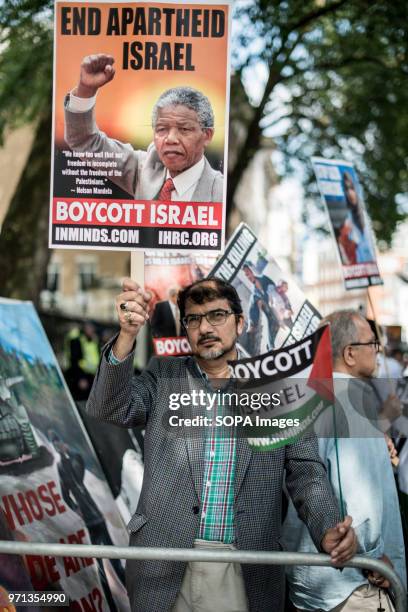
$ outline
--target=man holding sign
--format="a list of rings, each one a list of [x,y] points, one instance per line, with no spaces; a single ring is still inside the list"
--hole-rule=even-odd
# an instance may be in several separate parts
[[[210,410],[207,403],[196,405],[195,399],[202,391],[206,397],[221,394],[230,383],[229,361],[237,358],[236,341],[244,326],[241,302],[235,289],[224,281],[213,278],[194,283],[180,292],[178,302],[181,317],[194,357],[154,359],[140,376],[133,376],[133,357],[136,336],[147,319],[148,306],[151,296],[130,279],[126,279],[116,304],[121,329],[119,334],[105,349],[88,403],[88,410],[91,415],[123,427],[145,426],[145,475],[138,507],[128,526],[131,546],[233,550],[280,551],[282,488],[286,469],[286,487],[317,548],[330,554],[334,565],[338,566],[350,559],[356,549],[356,540],[349,515],[342,522],[322,463],[318,456],[316,438],[306,435],[300,440],[269,452],[253,452],[245,438],[230,434],[219,434],[212,425],[193,431],[186,418],[180,426],[170,427],[170,418],[181,421],[182,406],[198,417],[202,408],[208,419],[222,411],[222,403],[213,402]],[[244,565],[131,560],[127,564],[127,586],[132,609],[139,612],[185,612],[198,609],[203,612],[248,612],[263,610],[282,611],[284,598],[284,568],[268,565]]]
[[[146,151],[136,151],[131,146],[110,138],[98,129],[95,121],[94,110],[98,90],[112,80],[115,74],[114,59],[111,55],[95,54],[84,58],[81,65],[80,78],[77,87],[67,96],[65,118],[65,140],[73,151],[105,152],[114,153],[118,161],[118,175],[111,179],[137,200],[148,200],[214,202],[223,202],[223,175],[211,167],[204,154],[207,146],[212,140],[214,132],[214,115],[209,99],[198,90],[188,87],[175,87],[164,92],[154,106],[152,114],[153,140]]]

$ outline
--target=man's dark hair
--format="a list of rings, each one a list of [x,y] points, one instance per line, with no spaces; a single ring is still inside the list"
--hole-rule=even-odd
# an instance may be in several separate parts
[[[232,285],[223,280],[216,277],[209,277],[205,279],[196,281],[179,292],[178,297],[178,306],[180,313],[180,320],[185,316],[185,308],[187,300],[191,300],[195,304],[201,304],[218,299],[226,299],[233,313],[238,315],[243,313],[240,299],[236,290]]]

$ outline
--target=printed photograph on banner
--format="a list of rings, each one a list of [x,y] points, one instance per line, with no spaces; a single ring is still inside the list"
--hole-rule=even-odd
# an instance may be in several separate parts
[[[232,284],[238,292],[243,307],[246,325],[244,332],[239,339],[240,347],[250,356],[257,355],[296,342],[317,329],[321,316],[303,294],[292,277],[282,271],[275,260],[268,254],[267,250],[258,240],[256,236],[246,224],[241,224],[228,242],[224,253],[217,261],[210,274],[219,277]]]
[[[126,546],[128,542],[127,532],[98,461],[84,429],[74,403],[67,390],[58,365],[36,312],[31,303],[0,299],[0,434],[2,441],[0,452],[0,502],[7,526],[15,540],[33,542],[122,545]],[[70,597],[72,610],[97,609],[106,612],[110,610],[130,611],[124,580],[124,568],[120,560],[100,560],[69,557],[43,557],[26,555],[24,560],[34,591],[63,591]]]
[[[217,256],[213,254],[185,253],[180,253],[164,251],[146,251],[145,256],[145,288],[149,290],[153,296],[152,300],[149,320],[154,352],[157,356],[176,356],[190,353],[190,347],[186,337],[185,331],[179,320],[179,311],[177,305],[177,297],[179,291],[194,282],[205,278],[215,263]]]
[[[375,241],[370,222],[363,198],[361,186],[356,172],[352,164],[343,160],[328,160],[323,158],[313,157],[312,162],[319,189],[328,212],[331,229],[336,242],[343,273],[345,289],[363,288],[372,285],[383,284],[378,267],[376,258]]]
[[[68,0],[57,0],[55,6],[54,91],[53,110],[53,156],[49,239],[51,247],[109,249],[113,250],[146,249],[222,251],[224,244],[229,93],[229,70],[230,7],[228,2],[127,2],[75,2]]]
[[[238,409],[243,417],[242,429],[248,437],[248,441],[253,450],[266,451],[294,442],[313,428],[317,420],[321,420],[326,409],[334,403],[331,343],[330,334],[330,327],[326,325],[298,342],[286,347],[257,356],[230,362],[231,375],[240,382],[242,397],[248,397],[248,403],[238,401]],[[328,415],[331,427],[332,415]]]

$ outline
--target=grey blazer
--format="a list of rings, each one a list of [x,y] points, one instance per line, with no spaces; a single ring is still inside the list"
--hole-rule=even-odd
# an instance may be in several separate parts
[[[111,180],[137,200],[150,200],[156,198],[166,178],[166,168],[160,160],[155,147],[152,142],[146,151],[134,150],[132,146],[111,138],[97,128],[94,109],[81,113],[74,113],[65,108],[65,140],[70,148],[76,151],[90,151],[94,152],[107,151],[113,153],[120,153],[121,156],[113,160],[118,163],[117,169],[123,174],[119,177],[112,177]],[[213,169],[205,157],[204,169],[190,201],[207,202],[223,202],[223,174]]]
[[[133,376],[133,354],[118,365],[112,365],[106,360],[109,344],[103,354],[87,406],[90,415],[123,427],[145,426],[145,474],[138,507],[128,526],[131,546],[175,547],[191,549],[199,529],[201,495],[204,467],[203,440],[201,436],[193,437],[186,431],[169,432],[163,424],[163,418],[169,407],[169,392],[189,392],[189,375],[199,378],[197,367],[192,357],[170,358],[153,358],[146,369],[138,376]],[[238,549],[267,551],[280,550],[282,489],[286,469],[286,486],[301,519],[305,522],[318,549],[325,531],[340,520],[339,511],[323,466],[318,454],[316,438],[305,436],[301,441],[269,452],[252,452],[245,438],[237,438],[234,509],[236,545]],[[170,612],[179,590],[186,567],[186,563],[166,561],[129,561],[126,568],[127,586],[133,612]],[[281,612],[284,600],[284,568],[276,566],[242,565],[250,612]]]

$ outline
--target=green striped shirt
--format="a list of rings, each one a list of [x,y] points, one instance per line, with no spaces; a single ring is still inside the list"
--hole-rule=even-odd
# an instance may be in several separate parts
[[[224,432],[222,427],[213,427],[206,427],[206,435],[204,452],[205,457],[203,487],[201,497],[201,516],[199,538],[206,540],[218,541],[231,544],[234,540],[234,484],[236,453],[236,439],[234,435]],[[217,406],[217,416],[223,413],[222,406]],[[213,414],[213,422],[215,422],[215,414]]]

